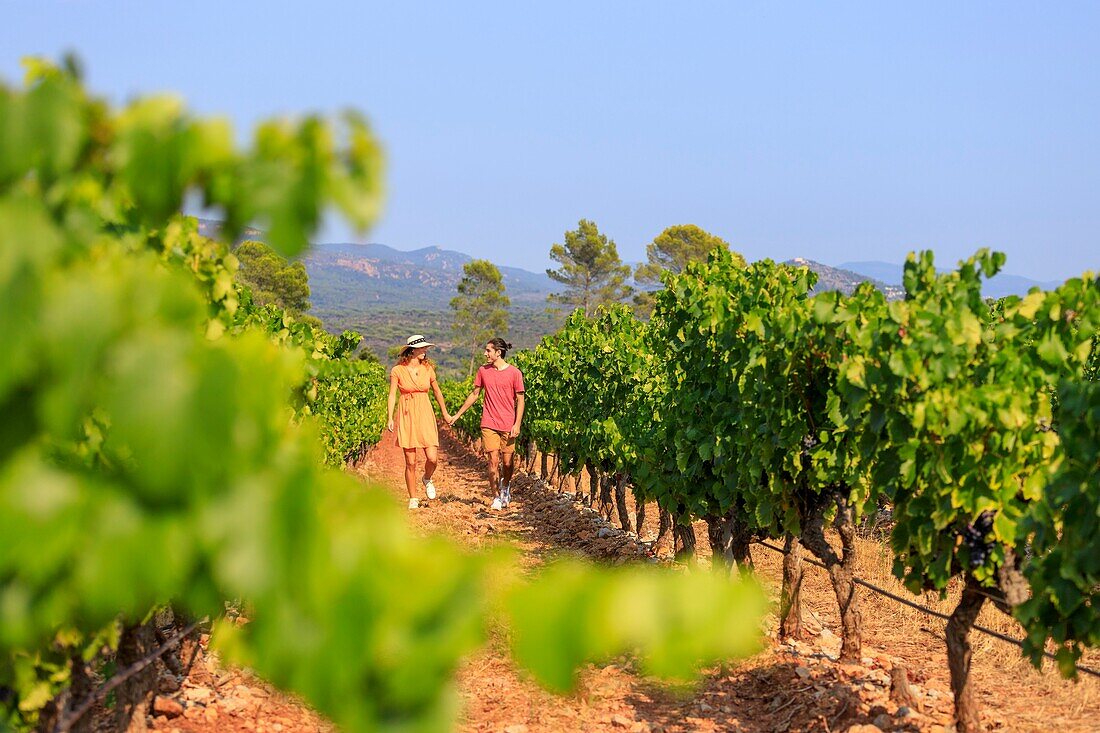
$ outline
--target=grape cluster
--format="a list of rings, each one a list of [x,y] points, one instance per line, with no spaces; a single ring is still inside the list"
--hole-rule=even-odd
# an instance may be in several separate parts
[[[991,509],[983,512],[971,523],[962,530],[960,534],[969,550],[969,563],[972,568],[980,567],[985,563],[992,551],[993,543],[987,539],[992,529],[994,513]]]
[[[811,450],[820,443],[811,433],[803,438],[802,443],[803,448],[801,452],[802,459],[806,461],[810,460]]]

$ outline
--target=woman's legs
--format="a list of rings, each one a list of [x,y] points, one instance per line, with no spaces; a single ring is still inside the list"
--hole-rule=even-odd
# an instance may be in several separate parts
[[[423,477],[425,481],[430,480],[437,466],[438,458],[438,450],[437,446],[430,446],[425,448],[425,458],[424,473]]]
[[[417,483],[416,466],[417,461],[415,448],[404,449],[405,465],[404,477],[409,498],[415,498],[416,487]]]

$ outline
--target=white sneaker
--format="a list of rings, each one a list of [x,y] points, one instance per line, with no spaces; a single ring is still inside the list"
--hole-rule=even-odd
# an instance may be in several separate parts
[[[418,498],[414,497],[409,499],[408,508],[411,510],[419,508],[419,502]]]
[[[426,491],[426,495],[429,500],[433,500],[436,499],[437,494],[435,485],[430,478],[422,480]]]
[[[503,506],[501,498],[499,496],[493,499],[491,506],[491,510],[502,510]]]

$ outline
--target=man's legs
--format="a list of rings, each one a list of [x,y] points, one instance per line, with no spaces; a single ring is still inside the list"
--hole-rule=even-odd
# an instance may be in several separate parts
[[[499,464],[500,454],[499,450],[487,450],[486,455],[488,462],[490,493],[494,498],[498,498],[499,494]]]
[[[502,456],[502,476],[501,497],[503,506],[506,507],[510,504],[511,498],[510,484],[515,468],[515,456],[514,447],[510,441],[504,445]]]
[[[482,432],[483,449],[488,460],[490,492],[494,497],[492,509],[501,509],[507,506],[510,499],[508,485],[514,472],[514,439],[509,438],[507,433],[483,427]],[[503,483],[500,479],[503,468]],[[503,452],[503,466],[500,464]]]
[[[490,428],[482,427],[482,449],[487,459],[489,472],[490,495],[499,500],[499,463],[501,444],[499,432]]]
[[[505,451],[502,456],[502,471],[503,484],[510,485],[515,468],[515,451]]]

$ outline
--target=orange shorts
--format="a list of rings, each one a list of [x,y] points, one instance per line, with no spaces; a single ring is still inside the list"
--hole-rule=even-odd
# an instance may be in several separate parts
[[[502,451],[505,454],[514,453],[514,448],[515,438],[510,435],[510,431],[504,431],[483,427],[481,429],[483,451],[488,452]]]

